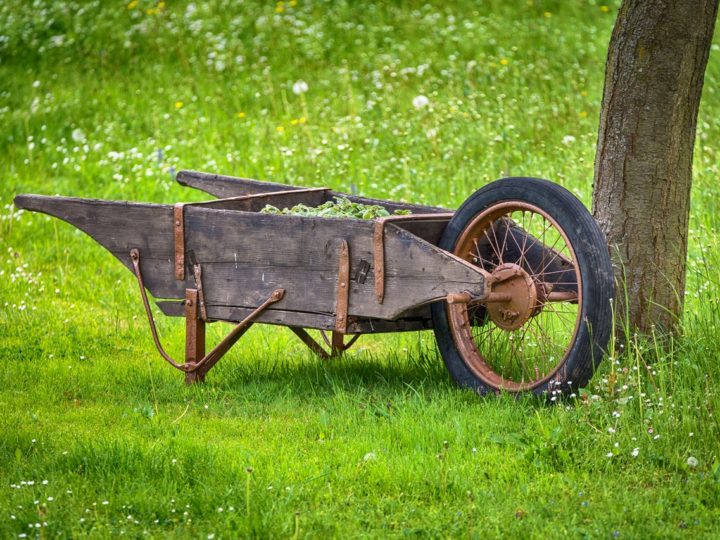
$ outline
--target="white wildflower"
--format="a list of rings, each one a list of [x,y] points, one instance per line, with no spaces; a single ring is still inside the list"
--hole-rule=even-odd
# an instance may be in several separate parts
[[[77,142],[78,143],[85,143],[86,141],[86,137],[84,133],[80,128],[75,128],[72,132],[71,136],[73,141]]]
[[[423,95],[419,95],[414,98],[413,97],[412,103],[415,108],[420,109],[421,109],[429,105],[429,99],[425,96]]]
[[[309,87],[307,83],[303,80],[297,80],[293,85],[292,89],[294,94],[299,95],[304,93],[308,91]]]

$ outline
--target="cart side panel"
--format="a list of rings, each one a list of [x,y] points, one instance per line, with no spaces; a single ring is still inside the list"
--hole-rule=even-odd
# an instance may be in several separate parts
[[[408,309],[445,297],[449,293],[470,290],[479,293],[484,292],[483,276],[473,267],[412,234],[392,224],[386,225],[385,244],[385,298],[382,304],[376,300],[374,285],[374,223],[360,220],[316,218],[254,214],[216,210],[200,207],[187,207],[185,220],[186,250],[192,251],[203,266],[204,289],[207,304],[240,307],[255,307],[277,287],[286,289],[286,297],[274,307],[287,310],[334,314],[336,305],[341,241],[345,240],[350,246],[350,283],[349,316],[394,319]]]
[[[465,290],[483,291],[483,277],[470,266],[408,232],[390,224],[386,225],[385,246],[385,298],[382,304],[377,302],[374,289],[373,246],[373,221],[269,215],[190,206],[185,208],[184,246],[186,263],[195,260],[201,264],[206,305],[254,309],[280,287],[287,290],[285,298],[272,307],[281,310],[334,315],[338,296],[339,245],[343,239],[350,245],[350,278],[349,315],[364,318],[393,319],[408,310],[454,292]],[[176,280],[174,268],[175,250],[173,210],[172,206],[43,196],[17,196],[17,207],[48,213],[69,222],[85,232],[110,251],[132,271],[129,253],[134,247],[140,250],[142,272],[145,286],[156,298],[183,299],[187,288],[196,287],[190,267],[185,270],[186,280]]]

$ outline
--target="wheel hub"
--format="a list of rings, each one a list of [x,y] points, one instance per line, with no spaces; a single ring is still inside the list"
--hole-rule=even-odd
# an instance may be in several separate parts
[[[521,266],[511,263],[505,263],[496,267],[491,274],[491,292],[507,296],[508,300],[493,302],[486,305],[487,311],[492,321],[499,327],[505,330],[515,330],[523,326],[536,311],[538,298],[538,289],[533,279]]]

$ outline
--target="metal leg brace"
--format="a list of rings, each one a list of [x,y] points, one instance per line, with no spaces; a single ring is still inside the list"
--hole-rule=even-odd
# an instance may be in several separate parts
[[[140,253],[138,249],[132,249],[130,255],[132,264],[138,283],[145,310],[155,345],[162,357],[175,368],[186,373],[186,382],[189,384],[203,381],[206,374],[242,336],[252,324],[255,318],[272,304],[281,300],[285,293],[284,289],[278,288],[259,306],[244,319],[237,324],[224,339],[207,354],[204,354],[205,348],[205,321],[199,317],[198,305],[199,299],[198,289],[187,289],[185,306],[186,330],[185,363],[181,364],[177,362],[165,352],[160,342],[143,281],[140,265]]]

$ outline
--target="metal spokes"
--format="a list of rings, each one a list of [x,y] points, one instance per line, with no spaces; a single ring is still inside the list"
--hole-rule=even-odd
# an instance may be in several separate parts
[[[574,252],[564,232],[548,214],[536,206],[518,201],[505,201],[480,214],[466,227],[456,245],[455,254],[485,270],[496,280],[492,290],[511,296],[511,301],[482,305],[452,304],[449,309],[449,321],[454,340],[466,363],[475,374],[492,386],[512,390],[524,390],[552,378],[570,350],[578,328],[582,306],[581,279]]]

